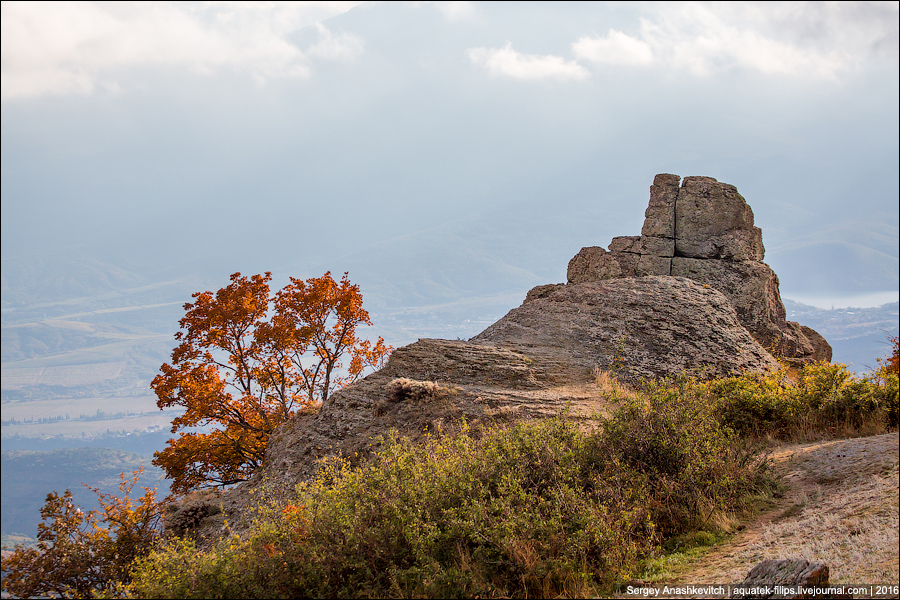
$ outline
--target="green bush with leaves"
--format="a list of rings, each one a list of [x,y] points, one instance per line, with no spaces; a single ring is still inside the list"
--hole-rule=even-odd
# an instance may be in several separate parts
[[[242,538],[232,537],[203,554],[188,543],[178,542],[141,560],[128,593],[141,597],[283,597],[306,596],[362,597],[587,596],[635,574],[642,560],[657,550],[664,538],[695,527],[714,510],[732,509],[742,495],[765,488],[764,467],[717,423],[715,415],[689,398],[660,386],[629,402],[598,431],[583,433],[567,415],[488,430],[479,436],[430,437],[420,446],[395,436],[384,438],[375,460],[355,468],[336,458],[324,463],[316,480],[299,486],[292,503],[260,507],[253,531]]]
[[[397,437],[387,437],[375,461],[355,469],[339,459],[325,463],[316,481],[299,486],[297,497],[291,505],[261,510],[254,533],[239,542],[225,541],[206,557],[194,554],[192,549],[173,547],[143,560],[132,587],[139,596],[254,596],[258,597],[415,595],[439,596],[584,594],[599,574],[613,579],[631,566],[653,537],[652,525],[635,498],[608,501],[599,464],[592,468],[590,440],[563,418],[542,423],[522,424],[508,430],[491,430],[477,440],[465,434],[455,437],[432,437],[419,447]]]
[[[860,377],[853,373],[842,363],[815,362],[806,365],[793,375],[785,368],[766,374],[751,374],[714,380],[705,384],[708,396],[707,402],[717,407],[725,424],[743,436],[785,438],[804,438],[832,434],[846,435],[878,433],[897,427],[897,376],[883,369]]]
[[[795,396],[786,392],[789,385],[787,381],[788,373],[786,367],[767,374],[749,374],[712,380],[707,385],[708,403],[716,407],[726,425],[741,435],[759,437],[768,433],[788,430],[797,424],[802,413],[800,404]]]
[[[714,512],[731,508],[745,496],[766,484],[765,464],[755,460],[757,452],[755,448],[742,442],[729,427],[723,425],[721,415],[717,407],[707,401],[708,389],[703,383],[685,376],[672,379],[646,382],[641,394],[624,402],[613,418],[604,423],[604,442],[619,451],[627,466],[646,476],[651,495],[658,505],[653,517],[662,534],[668,537],[705,525]]]
[[[898,427],[898,408],[900,408],[900,382],[898,382],[898,374],[888,372],[881,376],[882,379],[879,392],[879,404],[883,409],[886,416],[888,427],[894,429]]]

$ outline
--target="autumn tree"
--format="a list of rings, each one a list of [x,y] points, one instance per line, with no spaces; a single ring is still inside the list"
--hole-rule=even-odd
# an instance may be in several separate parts
[[[298,411],[320,406],[335,390],[359,379],[367,368],[380,368],[391,350],[380,337],[374,344],[357,336],[359,324],[372,325],[368,314],[363,308],[358,286],[350,284],[346,272],[339,283],[329,274],[305,280],[294,279],[274,295],[270,295],[271,272],[246,278],[239,273],[232,274],[230,284],[214,293],[207,291],[194,294],[195,302],[183,305],[186,312],[175,338],[181,343],[173,350],[171,364],[162,364],[160,374],[151,382],[161,409],[176,406],[184,407],[185,413],[173,420],[172,432],[201,427],[211,431],[183,431],[162,451],[155,454],[154,463],[166,470],[174,492],[183,492],[199,486],[226,485],[246,480],[262,463],[271,432]]]
[[[900,338],[897,336],[888,336],[888,342],[891,344],[892,350],[891,354],[884,358],[877,359],[879,366],[879,371],[883,377],[893,373],[895,375],[900,374]]]
[[[133,561],[151,551],[160,535],[160,521],[163,503],[156,500],[156,488],[146,488],[143,496],[133,500],[131,492],[142,472],[141,468],[129,478],[122,474],[119,487],[123,495],[105,494],[89,486],[99,497],[100,510],[84,511],[73,503],[70,489],[60,496],[55,492],[49,493],[40,512],[43,520],[38,526],[38,543],[30,549],[20,545],[2,561],[3,578],[2,589],[12,597],[31,598],[38,597],[91,598],[129,581]]]

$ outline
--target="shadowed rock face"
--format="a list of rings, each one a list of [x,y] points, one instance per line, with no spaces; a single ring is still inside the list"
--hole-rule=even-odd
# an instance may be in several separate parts
[[[686,177],[682,183],[678,175],[660,174],[654,178],[641,236],[614,237],[608,251],[600,247],[584,247],[569,263],[567,278],[570,283],[583,283],[615,279],[665,275],[688,278],[721,291],[733,305],[741,322],[760,344],[792,362],[800,363],[816,360],[831,360],[831,346],[815,331],[788,321],[780,295],[777,275],[762,261],[765,252],[760,228],[755,227],[751,208],[733,186],[708,177]]]

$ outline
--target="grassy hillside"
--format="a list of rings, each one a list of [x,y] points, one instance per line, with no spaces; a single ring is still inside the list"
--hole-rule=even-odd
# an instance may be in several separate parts
[[[137,564],[98,563],[98,586],[127,585],[111,590],[113,596],[144,597],[475,597],[592,597],[620,591],[623,582],[639,578],[672,553],[715,543],[738,529],[743,517],[770,503],[781,489],[762,450],[773,439],[792,440],[896,431],[898,420],[898,385],[895,361],[860,379],[841,365],[824,364],[705,381],[684,375],[666,380],[646,380],[626,386],[609,373],[595,372],[595,385],[611,409],[610,416],[561,414],[543,419],[462,425],[459,435],[427,433],[416,443],[390,432],[375,441],[380,445],[372,459],[354,466],[346,456],[324,460],[316,477],[291,489],[260,479],[240,505],[229,495],[230,535],[223,538],[217,515],[223,509],[216,494],[194,493],[166,510],[168,527],[177,537],[155,538],[148,529]],[[77,548],[78,564],[69,564],[71,553],[44,548],[58,563],[39,578],[24,580],[16,565],[37,569],[33,561],[5,563],[18,596],[31,596],[48,577],[58,582],[85,569],[104,547],[85,542]],[[57,455],[24,452],[9,454],[32,474],[58,466],[95,465],[95,476],[118,471],[129,457],[119,454],[63,451]],[[212,522],[209,545],[198,545],[191,532],[208,518]],[[24,486],[23,479],[2,485],[4,490]]]
[[[252,525],[204,550],[187,537],[169,542],[142,561],[128,591],[138,597],[593,597],[617,592],[623,582],[641,576],[663,554],[716,542],[735,530],[741,514],[769,501],[779,489],[762,454],[762,440],[874,433],[897,428],[898,393],[896,372],[857,379],[841,365],[811,364],[798,373],[787,371],[701,381],[684,376],[625,388],[607,374],[598,374],[597,384],[617,408],[609,419],[597,416],[579,423],[565,414],[549,419],[463,430],[459,436],[426,435],[419,445],[392,434],[383,437],[373,461],[354,467],[342,457],[325,461],[316,479],[299,484],[293,493],[257,486],[255,503],[247,508]]]

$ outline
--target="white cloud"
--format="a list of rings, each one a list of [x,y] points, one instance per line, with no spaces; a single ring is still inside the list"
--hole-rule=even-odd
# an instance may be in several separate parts
[[[117,88],[122,69],[137,67],[180,67],[206,73],[224,69],[245,73],[258,82],[281,78],[309,77],[310,57],[332,60],[351,60],[362,48],[361,41],[346,34],[334,35],[326,29],[320,29],[321,40],[307,54],[286,40],[287,34],[348,10],[359,2],[317,2],[295,3],[267,2],[213,2],[200,5],[163,2],[146,3],[50,3],[2,2],[2,99],[39,96],[44,94],[89,93],[98,88]]]
[[[832,77],[840,65],[839,57],[831,49],[818,49],[794,36],[785,34],[793,28],[783,26],[795,17],[792,6],[760,5],[731,6],[695,3],[685,3],[674,6],[662,5],[655,19],[641,19],[640,35],[665,67],[685,71],[700,76],[736,69],[743,69],[768,74],[800,74],[818,77]]]
[[[434,3],[447,21],[457,21],[470,19],[476,15],[475,7],[472,2],[464,1],[445,1]]]
[[[520,53],[512,49],[511,43],[507,42],[504,47],[491,49],[481,47],[468,49],[467,54],[472,62],[483,66],[493,75],[500,75],[527,81],[533,81],[545,79],[572,80],[581,80],[590,77],[588,70],[574,61],[566,61],[561,57],[553,55],[530,55]]]
[[[317,22],[316,27],[321,39],[307,51],[308,55],[329,60],[344,62],[351,62],[363,52],[363,42],[360,38],[345,32],[335,35],[322,24]]]
[[[653,60],[653,53],[649,45],[645,42],[610,28],[608,35],[604,38],[583,37],[571,45],[574,55],[580,59],[600,64],[634,66],[650,64]]]
[[[573,53],[580,60],[598,65],[644,66],[653,65],[675,71],[686,71],[698,77],[734,70],[753,71],[768,75],[783,75],[835,80],[844,72],[877,62],[886,62],[896,67],[898,54],[898,2],[798,2],[752,3],[663,2],[645,6],[638,30],[631,35],[611,29],[606,37],[584,36],[572,44]]]

